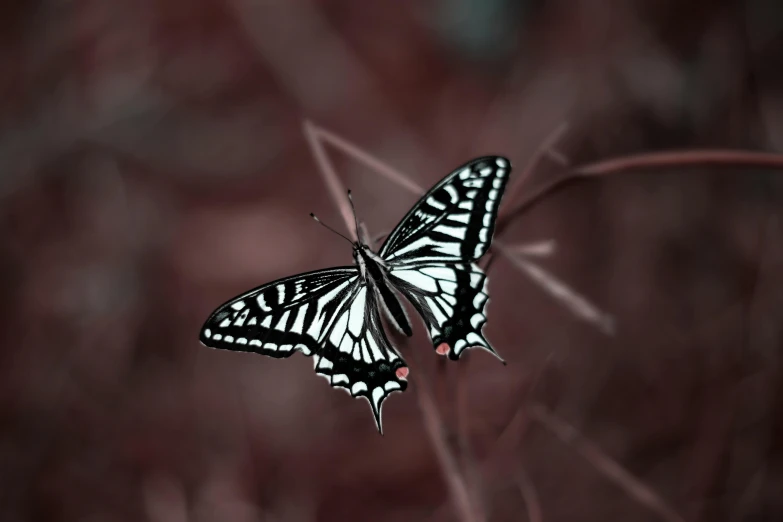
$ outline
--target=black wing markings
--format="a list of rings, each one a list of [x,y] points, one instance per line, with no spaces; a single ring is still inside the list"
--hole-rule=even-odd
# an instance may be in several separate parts
[[[488,156],[473,160],[455,170],[424,195],[389,236],[381,249],[381,255],[387,263],[392,282],[412,303],[426,323],[434,346],[439,353],[447,353],[451,359],[457,360],[466,348],[479,347],[489,351],[500,358],[483,335],[482,330],[486,320],[485,309],[487,301],[486,274],[472,262],[481,257],[488,249],[493,235],[499,203],[505,189],[512,164],[504,157]]]
[[[498,206],[506,185],[511,165],[505,157],[488,156],[476,159],[456,169],[437,184],[419,200],[387,238],[380,250],[379,254],[387,263],[396,265],[437,262],[463,262],[476,260],[487,251],[493,234]]]
[[[360,281],[356,267],[341,267],[311,272],[275,281],[254,289],[223,304],[208,319],[201,331],[200,340],[205,346],[236,351],[254,352],[277,358],[289,357],[295,349],[314,358],[316,372],[326,378],[333,387],[345,388],[352,396],[365,398],[371,406],[378,430],[382,432],[381,408],[383,400],[395,391],[405,391],[407,367],[403,359],[391,346],[382,329],[375,297],[368,287]]]
[[[465,349],[476,347],[485,349],[503,361],[483,335],[482,331],[486,320],[485,308],[488,302],[487,281],[486,274],[476,265],[471,263],[421,265],[391,271],[391,276],[394,284],[412,303],[424,320],[435,348],[441,353],[446,354],[453,360],[458,360]]]

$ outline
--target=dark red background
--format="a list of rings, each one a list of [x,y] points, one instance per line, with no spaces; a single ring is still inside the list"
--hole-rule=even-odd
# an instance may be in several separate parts
[[[347,245],[309,220],[309,211],[341,229],[343,224],[302,131],[307,118],[428,187],[456,166],[480,154],[503,153],[520,172],[551,132],[567,121],[570,128],[555,148],[575,165],[668,149],[725,148],[783,152],[783,4],[776,0],[555,0],[309,1],[225,0],[7,1],[0,9],[0,497],[0,521],[392,521],[487,520],[604,521],[608,520],[771,521],[783,519],[783,242],[781,171],[737,165],[646,169],[565,184],[516,217],[501,238],[510,245],[554,239],[557,252],[534,262],[616,319],[613,337],[578,317],[502,257],[492,268],[487,336],[510,364],[504,368],[485,353],[471,353],[466,362],[439,365],[418,326],[416,341],[402,350],[411,365],[412,387],[384,404],[385,437],[377,435],[368,406],[326,386],[304,356],[282,361],[206,349],[197,342],[199,327],[217,305],[248,288],[296,272],[350,263]],[[348,155],[328,149],[371,232],[389,230],[417,198]],[[432,387],[451,454],[461,463],[477,515],[456,508],[417,401],[416,378]],[[545,158],[533,177],[542,183],[560,167]],[[648,501],[633,495],[635,479],[658,497]],[[561,440],[556,422],[568,422],[578,438]]]

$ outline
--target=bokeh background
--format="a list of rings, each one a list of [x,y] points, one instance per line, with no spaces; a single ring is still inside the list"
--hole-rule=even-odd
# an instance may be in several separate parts
[[[503,202],[511,209],[556,177],[567,177],[586,164],[665,150],[718,149],[783,152],[783,4],[777,0],[451,0],[351,2],[344,0],[10,0],[0,6],[0,339],[0,520],[9,522],[360,521],[783,521],[783,194],[778,157],[768,156],[768,165],[718,164],[625,169],[559,184],[512,217],[499,239],[512,250],[530,244],[554,247],[522,250],[517,263],[498,255],[491,268],[488,338],[509,363],[505,368],[486,353],[473,353],[457,364],[437,358],[419,326],[413,342],[401,348],[411,367],[411,387],[384,403],[384,437],[377,435],[368,406],[328,387],[300,354],[283,361],[207,349],[197,342],[199,327],[217,305],[249,288],[300,271],[351,263],[346,243],[309,220],[309,211],[341,230],[343,221],[304,131],[306,120],[427,187],[458,165],[478,155],[497,153],[511,158],[517,175],[538,156],[527,183]],[[374,234],[390,230],[417,196],[331,143],[322,143],[341,181],[353,190],[360,217]]]

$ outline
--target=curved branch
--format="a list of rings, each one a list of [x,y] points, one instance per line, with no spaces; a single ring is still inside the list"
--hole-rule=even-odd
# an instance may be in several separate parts
[[[507,213],[503,222],[499,223],[495,234],[499,234],[516,216],[522,214],[556,189],[568,182],[583,178],[606,176],[634,170],[668,167],[702,167],[706,166],[727,167],[749,167],[779,169],[783,172],[783,154],[753,151],[696,149],[692,150],[657,152],[619,157],[568,169],[567,174],[552,179],[547,183],[535,190],[518,205]]]

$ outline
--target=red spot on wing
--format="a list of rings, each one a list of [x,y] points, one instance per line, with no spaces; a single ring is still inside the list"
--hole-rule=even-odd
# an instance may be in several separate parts
[[[407,367],[401,367],[396,370],[396,374],[397,378],[404,380],[406,380],[409,370]]]
[[[436,349],[436,353],[440,354],[441,355],[446,355],[448,354],[450,350],[450,346],[446,343],[444,342],[439,345]]]

